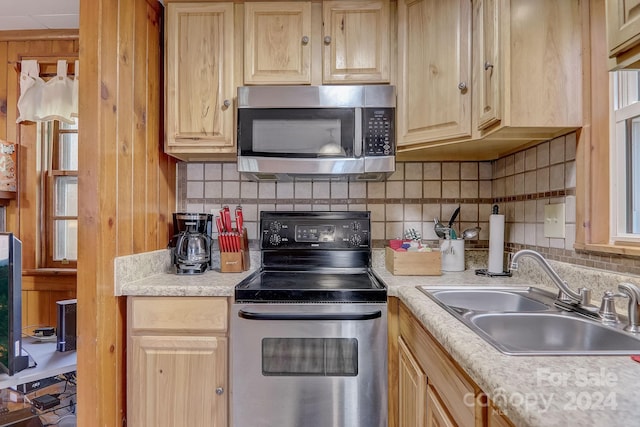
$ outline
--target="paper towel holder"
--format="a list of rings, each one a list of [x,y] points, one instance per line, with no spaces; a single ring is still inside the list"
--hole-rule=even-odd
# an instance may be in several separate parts
[[[476,269],[474,274],[478,275],[490,277],[511,277],[512,275],[512,271],[510,270],[505,271],[501,272],[489,272],[488,269]],[[510,252],[508,254],[508,264],[506,265],[511,265],[511,258],[514,254]]]
[[[511,277],[513,272],[509,271],[505,271],[501,273],[500,272],[496,273],[489,272],[487,269],[476,269],[475,272],[476,275],[479,275],[491,277]]]
[[[511,277],[512,273],[510,270],[501,272],[491,272],[487,269],[476,269],[474,274],[490,277]],[[499,213],[499,208],[497,204],[492,205],[492,214],[495,215]],[[513,256],[509,252],[509,257]]]
[[[511,270],[500,272],[490,272],[486,269],[482,268],[484,269],[476,269],[474,274],[478,275],[490,277],[510,277],[512,276],[512,272]],[[511,258],[514,254],[510,252],[508,254],[508,264],[506,265],[511,265]]]

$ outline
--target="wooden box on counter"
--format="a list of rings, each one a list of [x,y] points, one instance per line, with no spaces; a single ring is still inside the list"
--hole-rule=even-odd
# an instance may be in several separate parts
[[[385,260],[385,265],[387,270],[394,275],[441,275],[441,253],[438,249],[430,252],[404,252],[394,251],[391,247],[386,247]]]

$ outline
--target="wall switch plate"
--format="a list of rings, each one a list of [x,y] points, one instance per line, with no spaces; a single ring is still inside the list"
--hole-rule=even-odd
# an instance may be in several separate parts
[[[565,238],[565,203],[560,203],[558,204],[547,204],[544,208],[544,237],[553,238]]]

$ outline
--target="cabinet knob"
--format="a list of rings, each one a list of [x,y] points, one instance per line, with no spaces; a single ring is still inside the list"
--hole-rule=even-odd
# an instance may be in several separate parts
[[[324,40],[324,43],[328,45],[329,44],[331,43],[331,37],[329,36],[325,36],[323,40]]]
[[[217,387],[215,391],[217,395],[222,395],[224,392],[224,388],[222,387]]]
[[[461,91],[465,91],[467,89],[467,85],[466,82],[460,82],[458,85],[458,89]]]
[[[309,42],[309,37],[307,36],[303,36],[301,40],[303,45],[307,45]]]
[[[494,65],[489,63],[490,62],[485,62],[484,65],[484,70],[488,70],[491,69],[493,70]]]
[[[223,105],[226,109],[227,108],[231,105],[231,102],[227,99],[225,99],[223,103]]]

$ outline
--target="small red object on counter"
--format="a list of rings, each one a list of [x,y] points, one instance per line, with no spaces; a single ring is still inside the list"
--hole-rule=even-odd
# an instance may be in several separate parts
[[[403,243],[403,240],[399,239],[391,239],[389,242],[389,247],[390,247],[395,250],[401,247]]]

